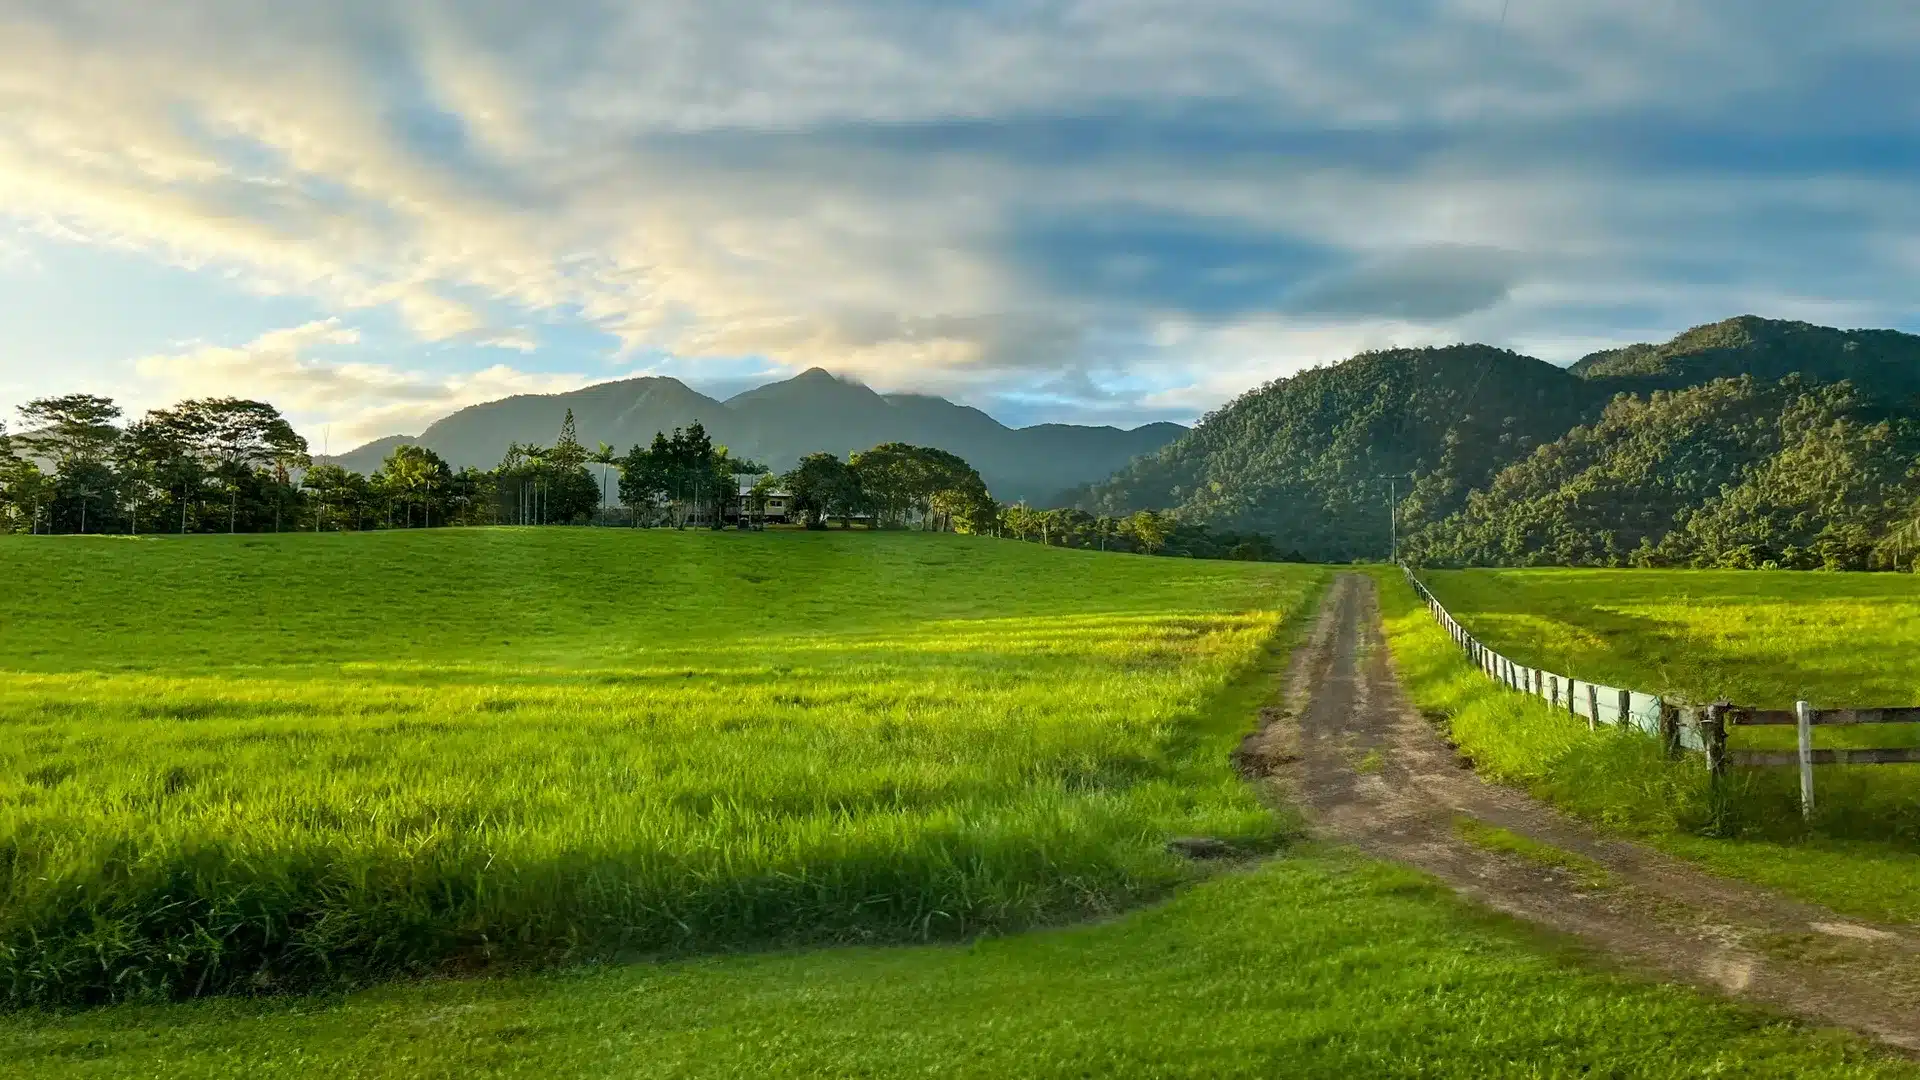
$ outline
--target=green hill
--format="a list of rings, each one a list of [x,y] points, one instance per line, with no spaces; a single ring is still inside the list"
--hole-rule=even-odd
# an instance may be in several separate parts
[[[1772,320],[1747,315],[1690,329],[1663,345],[1639,345],[1593,353],[1572,365],[1569,371],[1614,390],[1644,393],[1657,389],[1678,389],[1722,378],[1752,377],[1761,381],[1776,381],[1796,373],[1809,382],[1851,381],[1866,403],[1911,410],[1920,407],[1920,336],[1888,330],[1841,330],[1799,322]]]
[[[1218,528],[1269,533],[1279,545],[1321,560],[1385,556],[1389,545],[1388,476],[1399,477],[1397,492],[1430,515],[1446,514],[1503,467],[1555,438],[1599,409],[1605,398],[1592,384],[1543,361],[1478,344],[1445,348],[1375,352],[1268,384],[1233,401],[1160,450],[1136,460],[1110,479],[1072,494],[1074,502],[1099,514],[1165,507]]]
[[[1745,376],[1643,397],[1622,395],[1595,424],[1582,426],[1501,472],[1456,513],[1411,528],[1406,550],[1409,557],[1440,565],[1676,565],[1859,567],[1871,564],[1877,542],[1906,516],[1920,490],[1912,474],[1918,445],[1910,424],[1873,420],[1850,384],[1810,385],[1793,375],[1774,383]]]
[[[1369,353],[1268,384],[1233,401],[1171,444],[1070,497],[1089,510],[1174,509],[1189,522],[1270,533],[1280,545],[1323,559],[1380,558],[1389,547],[1388,475],[1408,477],[1397,485],[1399,530],[1415,556],[1453,563],[1618,562],[1632,557],[1674,563],[1862,566],[1887,561],[1883,540],[1916,515],[1912,426],[1920,416],[1920,337],[1883,329],[1847,331],[1744,316],[1689,330],[1664,344],[1631,346],[1590,355],[1567,369],[1482,345]]]

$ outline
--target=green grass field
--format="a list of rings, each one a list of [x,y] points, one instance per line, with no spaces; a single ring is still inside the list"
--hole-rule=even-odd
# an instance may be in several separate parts
[[[1538,569],[1424,572],[1428,586],[1489,645],[1554,671],[1698,702],[1729,700],[1745,705],[1782,709],[1803,698],[1820,707],[1920,705],[1920,575],[1797,572]]]
[[[246,1080],[319,1076],[382,1078],[575,1077],[1189,1077],[1193,1078],[1914,1077],[1920,1070],[1841,1036],[1798,1029],[1690,991],[1582,971],[1575,959],[1467,905],[1410,872],[1337,854],[1301,851],[1248,872],[1224,874],[1182,890],[1170,902],[1099,923],[953,945],[831,949],[583,968],[533,977],[412,981],[339,997],[212,1000],[172,1006],[120,1006],[74,1013],[0,1015],[0,1052],[14,1075],[57,1080],[164,1077]]]
[[[0,824],[0,995],[13,1004],[175,997],[231,989],[280,988],[481,963],[663,953],[775,942],[940,939],[1118,910],[1196,874],[1162,848],[1169,834],[1201,833],[1269,849],[1283,831],[1226,766],[1252,711],[1244,697],[1285,619],[1310,605],[1324,576],[1306,568],[1109,556],[955,536],[502,529],[356,535],[164,539],[0,538],[10,585],[0,602]]]
[[[1482,771],[1614,827],[1643,836],[1720,872],[1748,878],[1859,916],[1920,922],[1920,766],[1821,767],[1816,775],[1818,813],[1810,826],[1799,818],[1797,774],[1787,769],[1740,769],[1715,793],[1697,756],[1668,763],[1653,739],[1611,729],[1589,734],[1585,723],[1486,679],[1464,660],[1395,572],[1379,571],[1383,610],[1396,660],[1418,705],[1448,722],[1453,739]],[[1803,698],[1822,706],[1920,704],[1920,581],[1909,575],[1611,570],[1436,571],[1422,576],[1438,598],[1485,643],[1516,660],[1581,678],[1699,701],[1726,699],[1753,706],[1781,707]],[[1911,725],[1816,730],[1816,745],[1911,745],[1920,735]],[[1735,729],[1731,746],[1791,746],[1792,729]]]
[[[1920,1070],[1842,1035],[1810,1031],[1687,991],[1589,971],[1579,958],[1402,870],[1303,843],[1229,771],[1228,753],[1273,692],[1285,643],[1327,578],[1315,569],[1105,555],[947,536],[480,530],[363,536],[0,543],[28,586],[3,601],[0,778],[6,962],[15,1011],[0,1013],[0,1061],[29,1077],[1163,1076],[1167,1077],[1920,1076]],[[1194,867],[1164,854],[1171,832],[1221,835],[1273,858]],[[565,969],[463,968],[486,958],[583,961]],[[319,991],[158,1001],[201,991],[304,988]],[[345,992],[345,983],[410,970],[435,976]],[[1002,934],[1048,920],[1111,914],[1078,926]],[[107,998],[141,999],[77,1011],[43,1006]]]

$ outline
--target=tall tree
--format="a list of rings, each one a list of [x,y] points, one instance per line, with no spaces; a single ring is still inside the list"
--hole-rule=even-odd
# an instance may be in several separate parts
[[[1155,554],[1165,546],[1176,525],[1174,515],[1148,510],[1142,510],[1128,516],[1122,523],[1123,533],[1130,537],[1148,554]]]
[[[600,511],[604,512],[608,506],[608,477],[610,468],[620,461],[615,448],[611,445],[603,441],[598,443],[597,449],[591,454],[589,459],[592,463],[600,465],[602,473]]]
[[[36,462],[16,455],[13,440],[8,437],[4,422],[0,422],[0,531],[17,531],[24,522],[30,531],[37,531],[39,508],[45,497],[45,478]]]
[[[302,479],[302,487],[310,493],[315,503],[313,521],[315,531],[321,531],[330,524],[335,524],[343,511],[349,507],[354,480],[358,476],[336,464],[327,463],[315,466],[307,471]]]
[[[191,448],[206,462],[216,468],[257,469],[278,463],[299,468],[310,463],[307,440],[298,435],[275,407],[265,402],[228,397],[186,400],[168,409],[154,410],[147,419],[179,442]]]
[[[434,507],[451,481],[452,473],[446,462],[430,449],[416,445],[404,444],[394,448],[373,480],[374,486],[399,502],[403,509],[403,523],[411,528],[414,509],[421,510],[423,527],[432,527]]]
[[[620,501],[629,509],[634,525],[653,524],[660,504],[670,497],[672,486],[669,474],[672,449],[666,434],[657,432],[650,447],[633,446],[621,462],[618,490]]]
[[[570,407],[566,412],[555,443],[546,456],[548,464],[558,469],[567,470],[585,465],[591,458],[590,452],[578,441],[574,416]]]
[[[834,454],[819,452],[804,456],[794,469],[781,476],[781,484],[789,493],[790,514],[799,510],[808,529],[825,529],[828,517],[840,516],[844,519],[857,512],[863,498],[857,474]]]
[[[64,469],[77,462],[98,462],[104,460],[121,434],[115,423],[121,416],[121,409],[109,398],[87,393],[34,399],[17,410],[28,429],[14,437],[13,442],[28,453],[52,460],[57,468]]]

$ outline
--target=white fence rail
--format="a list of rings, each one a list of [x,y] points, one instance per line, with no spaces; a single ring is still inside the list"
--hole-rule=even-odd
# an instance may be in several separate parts
[[[1626,725],[1665,739],[1677,749],[1705,750],[1705,743],[1696,724],[1688,725],[1660,695],[1589,682],[1516,662],[1480,642],[1452,616],[1408,567],[1403,566],[1407,581],[1455,643],[1484,674],[1514,690],[1540,697],[1553,707],[1588,721],[1589,727]]]
[[[1669,756],[1677,757],[1688,750],[1701,752],[1717,780],[1729,765],[1761,766],[1797,765],[1800,773],[1802,813],[1813,815],[1813,766],[1824,764],[1877,764],[1920,763],[1920,748],[1817,750],[1812,747],[1812,727],[1828,725],[1920,723],[1920,708],[1818,709],[1801,700],[1792,711],[1746,708],[1724,703],[1701,705],[1669,700],[1655,694],[1597,684],[1518,663],[1477,640],[1433,595],[1407,565],[1401,564],[1409,584],[1468,659],[1488,677],[1520,692],[1531,694],[1577,718],[1585,718],[1591,730],[1602,724],[1631,727],[1661,739]],[[1797,747],[1794,751],[1727,750],[1726,737],[1729,727],[1791,724],[1797,728]]]

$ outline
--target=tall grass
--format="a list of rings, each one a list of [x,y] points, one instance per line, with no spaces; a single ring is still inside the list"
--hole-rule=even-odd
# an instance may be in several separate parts
[[[53,1080],[159,1076],[215,1080],[538,1077],[709,1078],[931,1077],[951,1078],[1376,1078],[1717,1077],[1858,1080],[1920,1076],[1920,1068],[1837,1032],[1814,1032],[1681,987],[1585,970],[1512,923],[1476,910],[1412,870],[1307,849],[1243,873],[1222,874],[1159,904],[1107,920],[953,947],[809,950],[654,964],[594,965],[513,978],[419,980],[326,999],[213,999],[173,1005],[0,1015],[0,1057],[14,1076]]]
[[[1465,661],[1397,574],[1380,573],[1382,608],[1395,658],[1418,706],[1446,724],[1453,740],[1481,771],[1612,827],[1647,838],[1726,873],[1747,877],[1858,915],[1920,921],[1920,766],[1823,767],[1816,771],[1817,813],[1809,823],[1800,816],[1797,773],[1789,769],[1736,769],[1716,789],[1697,755],[1669,762],[1655,739],[1617,728],[1588,732],[1585,722],[1490,681]],[[1435,572],[1429,587],[1478,638],[1519,662],[1696,702],[1723,699],[1772,708],[1803,697],[1825,706],[1920,703],[1920,666],[1912,649],[1920,630],[1904,613],[1920,614],[1920,587],[1906,575],[1603,570]],[[1816,745],[1911,745],[1917,736],[1910,726],[1817,730]],[[1792,729],[1736,729],[1729,742],[1735,748],[1792,745]]]
[[[1191,873],[1161,849],[1170,832],[1203,832],[1259,847],[1279,829],[1229,773],[1226,753],[1251,714],[1224,704],[1266,658],[1280,622],[1309,603],[1320,575],[1310,570],[1105,556],[930,535],[736,535],[494,530],[242,541],[8,541],[0,550],[34,584],[0,600],[0,650],[20,668],[0,684],[0,974],[9,1003],[83,1002],[301,985],[462,963],[702,949],[780,941],[950,937],[1122,906]]]

